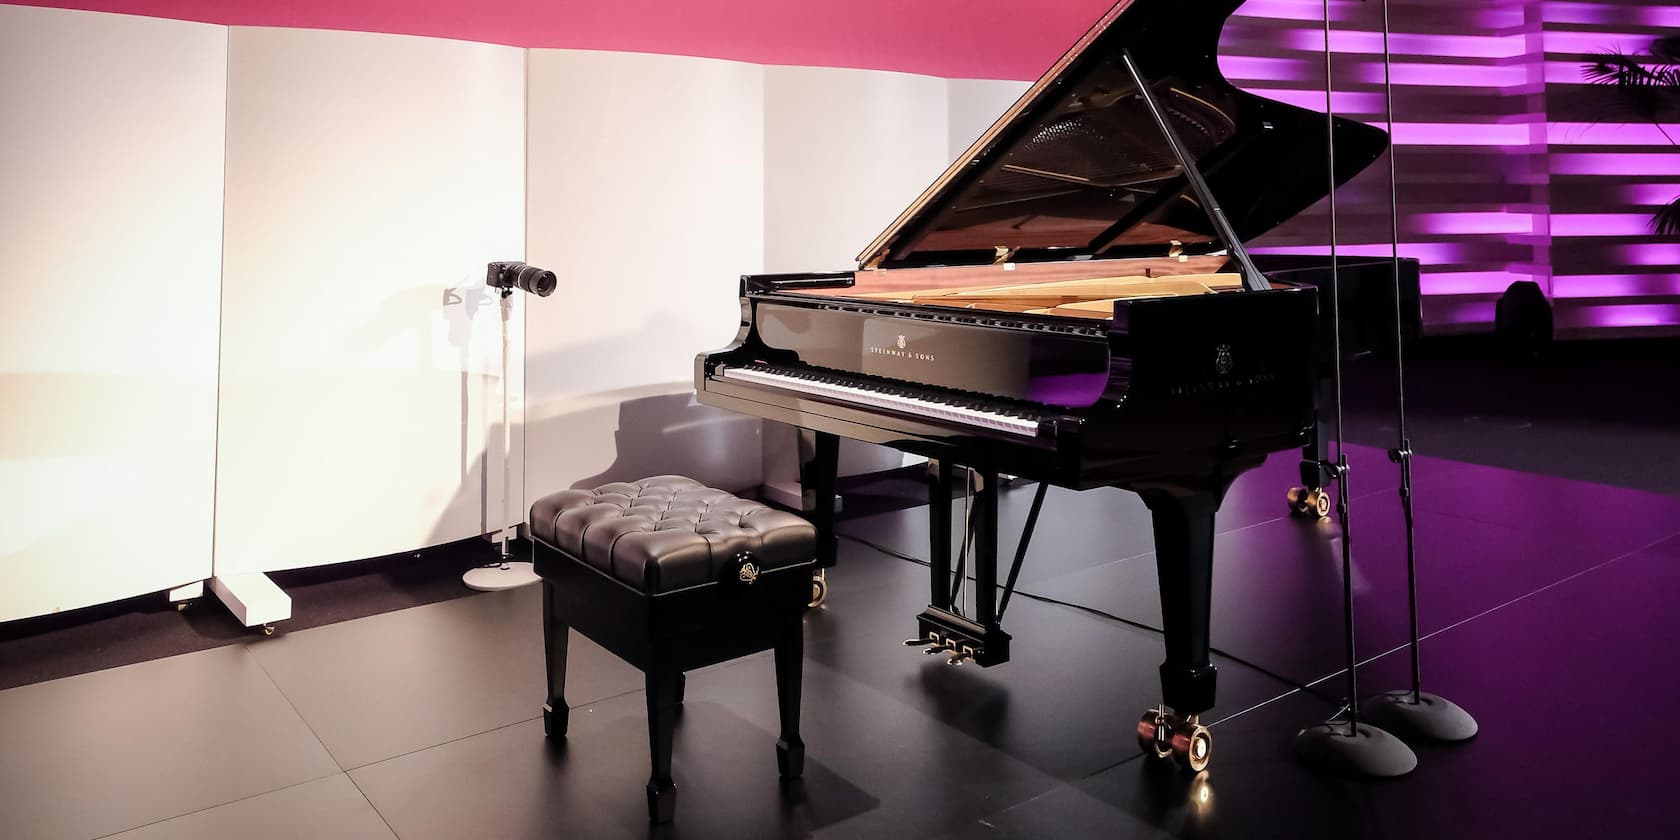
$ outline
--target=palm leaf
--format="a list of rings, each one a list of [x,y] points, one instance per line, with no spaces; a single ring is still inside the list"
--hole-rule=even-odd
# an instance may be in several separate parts
[[[1680,236],[1680,195],[1669,203],[1659,208],[1653,213],[1652,224],[1653,231],[1658,235],[1671,237]]]

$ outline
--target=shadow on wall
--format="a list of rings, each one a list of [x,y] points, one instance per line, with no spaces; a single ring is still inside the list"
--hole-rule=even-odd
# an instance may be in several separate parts
[[[515,428],[515,439],[524,434],[523,499],[518,484],[520,469],[516,463],[508,522],[524,523],[531,503],[554,490],[583,488],[665,474],[685,475],[712,486],[738,491],[757,486],[761,481],[759,452],[761,428],[757,419],[699,404],[692,392],[637,394],[650,388],[549,401],[528,411],[526,425]],[[486,453],[494,454],[497,448],[480,444],[462,464],[461,481],[445,510],[458,514],[469,504],[479,511],[483,533],[495,532],[501,512],[491,500],[499,497],[499,488],[487,487],[485,482],[499,480],[500,470],[485,463]],[[448,542],[462,537],[440,520],[427,544]],[[502,434],[500,422],[486,424],[487,442]],[[659,388],[672,389],[682,386],[674,383]]]
[[[633,480],[653,475],[677,473],[727,476],[735,463],[751,454],[732,451],[730,433],[734,415],[701,405],[692,393],[676,393],[632,399],[619,404],[617,427],[613,434],[615,461],[596,474],[573,481],[572,488],[594,487],[608,482]]]
[[[681,474],[723,489],[740,490],[758,485],[762,478],[760,457],[761,423],[755,418],[702,405],[684,383],[672,383],[547,403],[542,409],[527,411],[526,472],[530,500],[560,487],[582,488],[664,474]]]

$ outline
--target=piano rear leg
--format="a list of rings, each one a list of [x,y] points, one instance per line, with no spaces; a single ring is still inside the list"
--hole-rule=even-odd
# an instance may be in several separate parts
[[[826,568],[835,564],[837,551],[835,499],[837,490],[838,452],[839,440],[834,434],[799,428],[797,442],[799,459],[802,512],[811,521],[817,532],[816,569],[813,573],[811,608],[819,606],[827,599]]]
[[[1286,495],[1292,513],[1298,516],[1320,520],[1328,517],[1331,509],[1331,498],[1325,487],[1328,477],[1323,466],[1327,462],[1322,425],[1315,410],[1314,420],[1309,430],[1308,439],[1302,450],[1302,460],[1299,466],[1300,485],[1290,489]],[[1320,387],[1320,405],[1324,404],[1326,387]]]
[[[1210,658],[1211,581],[1215,514],[1224,492],[1219,490],[1151,489],[1141,494],[1153,517],[1166,659],[1160,667],[1163,707],[1146,711],[1139,724],[1139,740],[1146,753],[1163,759],[1170,754],[1182,768],[1199,773],[1207,767],[1212,755],[1211,733],[1199,721],[1199,714],[1213,707],[1216,693],[1216,669]]]

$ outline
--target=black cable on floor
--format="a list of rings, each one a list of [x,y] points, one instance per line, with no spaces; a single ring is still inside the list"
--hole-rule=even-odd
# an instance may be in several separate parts
[[[1158,635],[1164,635],[1164,630],[1145,623],[1130,619],[1090,606],[1061,600],[1018,589],[1014,594],[1039,602],[1076,610],[1117,623]],[[1210,646],[1210,651],[1214,654],[1260,673],[1296,690],[1313,696],[1327,703],[1341,703],[1340,699],[1328,697],[1308,685],[1238,656]],[[839,533],[839,537],[852,541],[883,554],[925,567],[930,566],[929,562],[851,534]]]

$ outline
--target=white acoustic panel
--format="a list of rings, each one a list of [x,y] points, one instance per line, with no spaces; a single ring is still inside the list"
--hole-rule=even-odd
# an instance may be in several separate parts
[[[690,57],[561,50],[531,50],[529,74],[529,261],[557,271],[560,288],[548,299],[531,301],[528,310],[527,492],[531,499],[556,489],[663,473],[683,473],[716,486],[737,489],[759,484],[758,421],[696,404],[692,395],[695,357],[732,341],[739,323],[739,275],[760,271],[763,263],[763,67]]]
[[[766,69],[765,122],[765,267],[772,272],[836,271],[857,268],[856,256],[934,181],[951,160],[948,136],[948,91],[945,79],[882,71],[834,68],[774,67]],[[766,423],[765,471],[767,483],[786,484],[798,478],[788,426]],[[894,468],[907,461],[899,452],[846,440],[841,447],[841,474],[859,474]]]
[[[1004,114],[1031,86],[1030,82],[1009,80],[953,79],[948,81],[948,117],[949,159],[954,160],[960,155]]]
[[[500,529],[500,318],[496,299],[484,289],[485,264],[524,254],[524,51],[510,47],[381,34],[234,27],[230,34],[223,352],[216,569],[218,577],[337,562],[410,550]],[[522,356],[523,299],[514,298],[512,357]],[[522,519],[521,479],[514,475],[510,521]],[[520,417],[518,364],[514,364],[512,417]]]
[[[0,608],[0,621],[91,605],[192,583],[210,576],[216,409],[217,332],[226,54],[224,27],[95,13],[0,5],[0,284]]]
[[[946,80],[893,72],[836,68],[770,67],[765,70],[765,268],[773,272],[848,270],[856,267],[856,256],[945,169],[951,158],[948,141]]]

